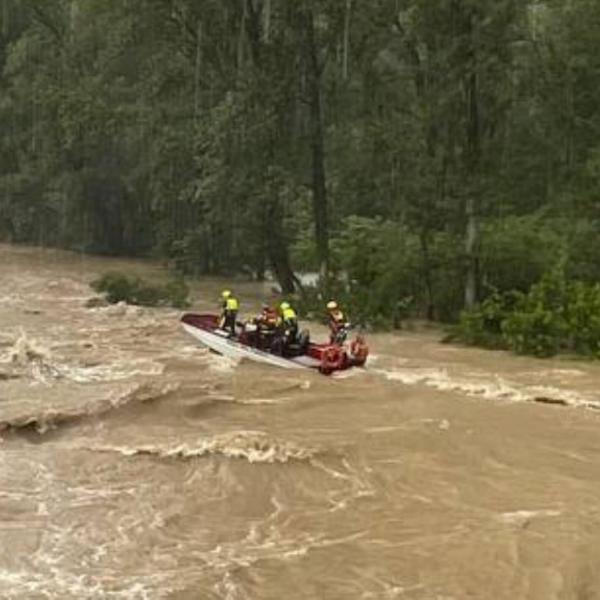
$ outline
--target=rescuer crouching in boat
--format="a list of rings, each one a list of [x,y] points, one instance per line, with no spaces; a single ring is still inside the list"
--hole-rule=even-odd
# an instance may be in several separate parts
[[[239,302],[236,297],[235,298],[230,290],[224,290],[221,295],[222,299],[222,303],[221,306],[222,310],[219,322],[219,328],[229,332],[231,337],[235,337],[236,333],[236,324],[239,307]]]
[[[267,303],[263,303],[260,313],[246,324],[245,331],[248,340],[250,344],[262,350],[270,350],[277,332],[278,315],[276,310],[270,307]]]
[[[275,338],[272,345],[273,352],[282,356],[288,355],[291,347],[296,341],[298,333],[298,321],[296,312],[289,303],[284,301],[280,304],[278,312],[279,314],[277,321]]]

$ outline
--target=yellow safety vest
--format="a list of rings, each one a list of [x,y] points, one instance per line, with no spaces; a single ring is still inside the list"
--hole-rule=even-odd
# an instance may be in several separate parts
[[[229,311],[237,311],[239,308],[239,303],[237,299],[233,297],[229,297],[226,302],[226,304],[225,309]]]
[[[296,320],[297,318],[296,312],[291,308],[288,308],[283,311],[282,315],[282,319],[283,321],[287,321]]]

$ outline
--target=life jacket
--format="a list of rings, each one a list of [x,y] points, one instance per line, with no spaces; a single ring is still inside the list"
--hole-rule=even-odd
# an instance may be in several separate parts
[[[345,317],[342,311],[337,309],[329,313],[330,328],[338,330],[336,329],[342,328],[345,323]]]
[[[256,320],[258,324],[267,329],[274,329],[277,325],[277,313],[271,308],[264,308]]]
[[[291,307],[283,310],[277,324],[278,327],[291,330],[293,329],[297,329],[298,325],[296,312]]]
[[[267,326],[272,327],[276,326],[277,322],[277,314],[275,310],[268,308],[270,309],[263,309],[259,317],[259,322]]]
[[[282,320],[284,323],[287,322],[291,323],[297,321],[297,315],[293,308],[290,307],[282,311]]]
[[[238,311],[239,309],[239,303],[238,301],[235,297],[231,296],[226,300],[224,307],[225,310],[230,311]]]

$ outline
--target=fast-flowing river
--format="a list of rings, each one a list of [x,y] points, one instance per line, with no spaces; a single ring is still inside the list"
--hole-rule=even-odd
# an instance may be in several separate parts
[[[600,366],[571,360],[544,361],[441,344],[435,331],[370,336],[372,356],[367,369],[329,378],[310,372],[291,372],[254,364],[236,364],[203,350],[179,328],[177,311],[120,306],[86,308],[92,278],[112,268],[153,276],[159,270],[151,264],[83,257],[61,252],[0,246],[0,598],[254,600],[358,599],[447,600],[479,599],[594,600],[600,595]],[[212,280],[194,288],[194,309],[213,309],[221,284]],[[234,286],[248,311],[262,296],[257,285]]]

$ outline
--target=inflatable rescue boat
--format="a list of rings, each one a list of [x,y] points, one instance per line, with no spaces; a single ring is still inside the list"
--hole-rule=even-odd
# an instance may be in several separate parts
[[[239,325],[235,337],[218,327],[219,317],[213,314],[199,314],[187,313],[182,316],[181,321],[184,330],[205,346],[217,353],[235,359],[247,359],[289,369],[314,369],[324,374],[329,374],[355,367],[365,366],[369,351],[364,339],[359,334],[349,343],[341,345],[327,343],[319,344],[308,341],[300,345],[296,344],[282,350],[277,351],[261,343],[255,328]]]

